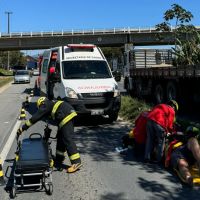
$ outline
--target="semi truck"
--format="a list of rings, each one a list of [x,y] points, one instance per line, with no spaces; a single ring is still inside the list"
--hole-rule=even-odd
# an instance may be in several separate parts
[[[124,54],[124,87],[128,92],[131,96],[145,99],[149,99],[155,103],[154,104],[167,102],[167,101],[172,99],[176,100],[184,105],[189,102],[195,103],[196,104],[200,103],[200,66],[173,66],[173,54],[171,49],[135,49],[126,47]]]

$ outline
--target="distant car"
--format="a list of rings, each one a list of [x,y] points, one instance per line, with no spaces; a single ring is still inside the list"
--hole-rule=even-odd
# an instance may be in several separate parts
[[[34,76],[38,76],[39,74],[39,69],[35,69],[34,68],[33,73]]]
[[[14,83],[30,83],[30,74],[28,70],[17,70],[15,73],[14,79]]]

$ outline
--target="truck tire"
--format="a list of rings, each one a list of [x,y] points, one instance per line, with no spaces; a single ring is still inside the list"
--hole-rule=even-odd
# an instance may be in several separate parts
[[[174,82],[170,81],[169,83],[168,81],[167,88],[167,92],[166,96],[167,94],[167,99],[168,101],[174,99],[172,100],[177,100],[177,90],[176,86]]]
[[[157,84],[155,87],[154,94],[155,103],[158,104],[165,102],[164,101],[164,90],[162,85],[161,84]]]

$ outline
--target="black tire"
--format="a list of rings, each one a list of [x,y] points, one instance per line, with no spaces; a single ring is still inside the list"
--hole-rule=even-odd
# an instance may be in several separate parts
[[[163,103],[165,99],[163,86],[161,84],[157,84],[155,87],[154,94],[155,103],[158,104]]]
[[[16,187],[14,185],[11,189],[10,194],[11,199],[14,199],[16,196]]]
[[[49,184],[45,185],[45,190],[48,195],[52,195],[53,193],[53,184],[51,183],[47,183]]]
[[[167,94],[167,99],[168,101],[174,99],[172,100],[177,100],[177,89],[175,83],[170,81],[169,83],[168,81],[167,88],[167,92],[166,96]]]

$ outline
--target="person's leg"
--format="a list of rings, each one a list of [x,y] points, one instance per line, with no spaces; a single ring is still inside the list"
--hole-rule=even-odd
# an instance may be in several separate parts
[[[65,147],[67,151],[69,158],[72,164],[72,166],[67,169],[68,173],[71,173],[76,171],[82,166],[80,156],[78,152],[77,147],[73,139],[74,129],[73,124],[71,121],[64,125],[60,131],[62,134],[63,143],[65,144]]]
[[[150,120],[148,120],[147,123],[146,128],[147,132],[147,136],[145,150],[145,160],[150,160],[151,158],[151,154],[153,147],[154,136],[154,132],[153,125],[152,125],[154,122]]]
[[[189,139],[187,143],[187,147],[192,153],[194,157],[198,164],[199,170],[200,172],[200,146],[197,139],[193,137]]]
[[[165,139],[165,135],[166,131],[159,125],[155,123],[154,124],[154,128],[156,136],[157,142],[156,140],[157,144],[156,147],[157,145],[156,151],[157,149],[157,156],[156,154],[157,160],[159,163],[162,159],[164,149]]]
[[[178,161],[178,165],[177,167],[181,177],[183,177],[183,180],[187,181],[185,182],[192,186],[193,182],[193,179],[189,170],[189,166],[186,160],[184,159],[179,159]]]

